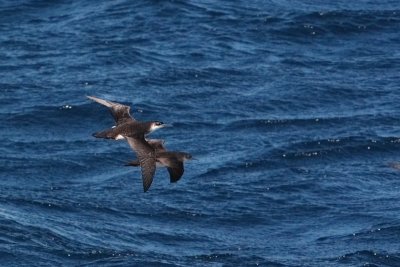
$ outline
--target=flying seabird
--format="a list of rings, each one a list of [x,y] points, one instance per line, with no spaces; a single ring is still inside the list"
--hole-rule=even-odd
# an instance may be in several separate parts
[[[113,127],[93,134],[94,137],[98,138],[113,139],[118,140],[126,138],[127,136],[134,137],[146,135],[156,130],[168,126],[162,122],[158,121],[154,121],[142,122],[135,120],[133,116],[130,113],[130,107],[122,104],[106,100],[101,99],[93,96],[86,96],[90,99],[109,108],[110,111],[116,123],[117,124]]]
[[[178,181],[182,176],[184,172],[184,161],[192,159],[192,155],[188,153],[176,151],[167,151],[165,147],[163,146],[164,142],[163,140],[155,139],[148,139],[147,142],[152,148],[155,154],[156,166],[159,167],[166,167],[170,175],[170,182],[173,183]],[[126,166],[140,166],[140,159],[129,162]]]
[[[94,133],[93,136],[97,138],[116,139],[114,140],[126,139],[128,143],[135,152],[138,159],[142,174],[143,188],[145,192],[148,190],[153,180],[156,168],[155,149],[146,141],[145,136],[153,131],[166,126],[165,124],[159,121],[141,122],[134,119],[129,113],[130,107],[125,105],[91,96],[87,96],[88,98],[109,108],[116,123],[114,127],[100,132]]]

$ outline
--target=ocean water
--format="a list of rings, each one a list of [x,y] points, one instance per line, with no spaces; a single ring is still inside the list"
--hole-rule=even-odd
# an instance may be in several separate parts
[[[56,1],[2,0],[0,4],[0,144],[0,266],[400,266],[400,49],[400,2],[392,0],[328,1],[307,0],[231,1],[150,0],[146,1]],[[88,100],[85,95],[92,95],[130,105],[134,116],[140,120],[159,120],[174,126],[154,132],[150,137],[166,139],[167,149],[190,152],[197,159],[185,164],[185,174],[177,184],[170,184],[167,171],[159,168],[149,192],[143,193],[139,169],[123,166],[136,157],[126,142],[94,139],[91,134],[114,124],[106,108]]]

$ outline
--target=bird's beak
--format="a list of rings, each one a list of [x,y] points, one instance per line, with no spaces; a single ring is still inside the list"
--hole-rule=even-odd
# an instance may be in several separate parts
[[[163,127],[173,127],[173,125],[171,124],[163,124]]]

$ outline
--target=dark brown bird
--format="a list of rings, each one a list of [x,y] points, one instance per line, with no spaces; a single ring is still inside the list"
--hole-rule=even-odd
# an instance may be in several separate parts
[[[192,159],[192,156],[188,153],[176,151],[167,151],[165,147],[163,146],[164,142],[163,140],[155,139],[150,139],[146,141],[152,148],[155,154],[156,166],[159,167],[166,167],[170,175],[170,183],[177,182],[181,178],[184,172],[184,161]],[[126,166],[140,166],[140,159],[129,162]]]
[[[131,137],[135,137],[139,136],[146,135],[156,130],[168,126],[162,122],[158,121],[141,122],[134,119],[134,118],[130,113],[130,107],[125,105],[110,101],[101,99],[93,96],[87,96],[88,98],[109,108],[110,111],[116,123],[114,127],[107,129],[103,131],[94,133],[93,136],[97,138],[113,139],[118,140],[123,139],[128,136]]]

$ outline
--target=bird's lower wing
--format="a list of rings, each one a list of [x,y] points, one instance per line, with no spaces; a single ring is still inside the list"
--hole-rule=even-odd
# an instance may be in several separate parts
[[[140,138],[126,137],[128,143],[135,152],[139,161],[141,169],[142,175],[143,187],[145,193],[151,186],[156,169],[156,161],[154,149],[145,141],[144,137]]]
[[[144,192],[148,191],[153,181],[153,178],[155,174],[156,168],[156,162],[154,158],[148,157],[149,158],[140,159],[140,163],[142,175],[142,179]]]
[[[167,169],[170,175],[170,182],[173,183],[179,181],[182,176],[184,172],[184,167],[183,162],[177,161],[175,161],[167,167]]]

